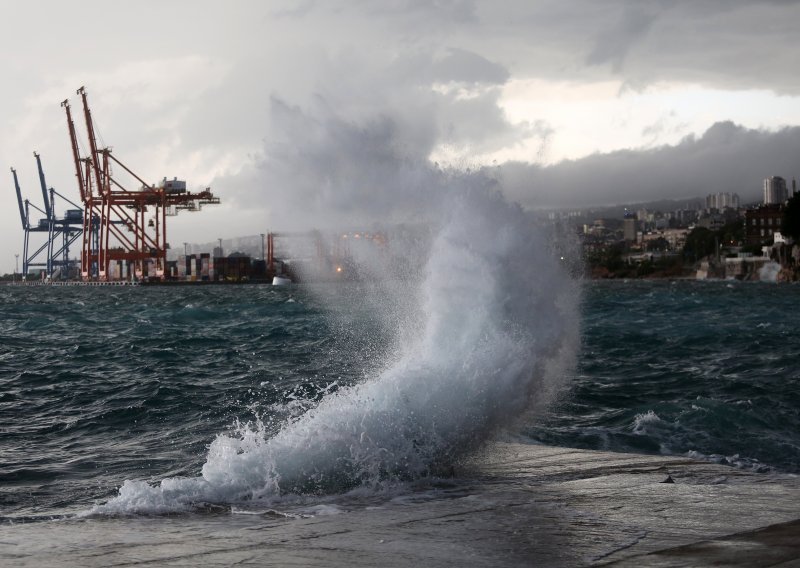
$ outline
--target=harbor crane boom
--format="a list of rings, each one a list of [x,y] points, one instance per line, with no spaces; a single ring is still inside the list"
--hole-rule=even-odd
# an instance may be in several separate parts
[[[13,176],[16,192],[19,208],[20,217],[23,230],[27,230],[29,226],[27,218],[25,213],[25,209],[17,176],[16,170],[12,167],[11,172]]]
[[[54,220],[54,215],[52,207],[51,196],[48,195],[48,190],[43,169],[41,162],[40,155],[34,151],[33,153],[37,163],[38,172],[45,208],[45,212],[48,219]]]

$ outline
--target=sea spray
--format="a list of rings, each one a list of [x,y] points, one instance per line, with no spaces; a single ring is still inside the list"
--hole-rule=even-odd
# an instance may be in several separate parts
[[[398,332],[404,339],[385,370],[361,383],[327,395],[316,407],[288,422],[272,438],[264,435],[264,428],[240,426],[235,433],[218,435],[211,445],[200,478],[167,478],[154,487],[143,482],[126,481],[117,497],[93,510],[97,513],[178,511],[198,502],[231,502],[272,497],[285,493],[325,493],[345,491],[359,485],[377,485],[387,480],[404,480],[437,473],[505,427],[510,426],[529,409],[546,403],[565,375],[563,365],[574,357],[577,334],[578,288],[551,249],[544,234],[518,206],[507,203],[495,189],[479,184],[449,191],[442,200],[443,212],[417,292],[409,289],[409,297],[418,298],[423,321],[412,323],[417,333]]]
[[[758,278],[760,281],[771,282],[776,282],[778,278],[781,268],[780,264],[773,262],[766,262],[758,271]]]

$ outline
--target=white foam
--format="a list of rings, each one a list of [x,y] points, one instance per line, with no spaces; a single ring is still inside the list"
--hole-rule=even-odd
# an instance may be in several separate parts
[[[732,466],[738,469],[749,470],[760,473],[765,473],[774,471],[771,467],[761,463],[758,459],[741,456],[737,454],[726,456],[719,454],[707,454],[694,450],[689,450],[685,455],[692,459],[706,461],[719,464]]]
[[[339,492],[355,486],[375,486],[387,480],[412,479],[442,469],[529,410],[547,402],[565,376],[564,365],[572,363],[578,342],[578,286],[567,276],[544,235],[519,208],[504,201],[498,193],[480,187],[451,192],[444,201],[443,220],[432,245],[419,291],[407,290],[407,297],[419,298],[422,322],[405,322],[419,333],[397,332],[404,340],[385,371],[355,387],[342,387],[269,438],[261,426],[240,426],[234,434],[219,434],[211,445],[200,478],[167,478],[155,487],[142,482],[126,481],[116,498],[94,509],[95,513],[179,511],[196,502],[237,502],[254,499],[269,499],[286,492]]]
[[[633,432],[633,433],[642,435],[647,433],[648,427],[663,423],[662,419],[652,410],[648,410],[647,412],[638,414],[634,417],[634,421],[631,427]]]

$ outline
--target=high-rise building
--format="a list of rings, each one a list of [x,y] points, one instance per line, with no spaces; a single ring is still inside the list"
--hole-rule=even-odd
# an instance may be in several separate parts
[[[739,194],[726,192],[724,193],[711,194],[706,197],[706,209],[712,209],[723,210],[727,208],[736,209],[740,206]]]
[[[636,222],[636,218],[634,214],[626,211],[623,221],[623,236],[624,240],[629,241],[636,241],[636,235],[637,229]]]
[[[789,196],[785,179],[779,176],[772,176],[764,179],[763,201],[765,205],[781,204],[788,200]]]

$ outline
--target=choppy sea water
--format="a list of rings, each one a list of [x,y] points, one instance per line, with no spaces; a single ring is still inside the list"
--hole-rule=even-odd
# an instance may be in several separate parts
[[[629,282],[595,282],[588,285],[582,320],[583,343],[577,373],[563,399],[553,406],[549,417],[528,426],[526,432],[541,443],[582,448],[690,456],[756,471],[800,472],[800,333],[797,316],[800,286],[765,283],[672,281],[633,281]]]
[[[0,513],[5,520],[83,512],[113,500],[123,511],[133,503],[162,503],[170,491],[208,501],[254,497],[253,482],[272,478],[260,469],[265,461],[296,481],[285,490],[330,491],[313,475],[336,473],[342,457],[323,453],[339,441],[324,439],[326,429],[347,431],[352,421],[334,421],[315,405],[324,398],[343,397],[375,375],[387,376],[383,388],[359,399],[375,406],[403,403],[402,413],[360,414],[353,459],[376,464],[368,437],[408,437],[408,448],[390,449],[395,456],[452,455],[454,442],[438,439],[447,436],[461,444],[462,423],[444,424],[420,414],[427,408],[397,385],[414,374],[429,374],[413,390],[427,402],[443,384],[442,401],[452,397],[451,386],[427,365],[417,368],[398,354],[397,316],[377,310],[372,295],[357,283],[331,286],[276,288],[265,286],[174,288],[0,288]],[[712,282],[586,282],[580,307],[581,343],[576,368],[567,371],[557,400],[516,428],[533,443],[648,453],[688,455],[763,471],[800,472],[800,348],[796,312],[800,288],[792,285]],[[495,369],[498,347],[489,352],[478,349],[469,360],[455,362],[475,372],[473,399],[488,391],[486,379],[519,388]],[[512,369],[517,346],[480,335],[476,344],[503,345],[499,353]],[[436,471],[380,462],[379,477],[396,466],[400,477]],[[455,363],[442,354],[416,350],[412,352],[451,369]],[[340,402],[333,415],[351,415],[359,405]],[[370,481],[364,470],[349,471],[350,484]],[[305,457],[300,463],[286,461],[292,447]],[[161,480],[185,480],[153,493]],[[270,446],[263,443],[283,430],[283,442]],[[117,491],[127,480],[130,492],[120,498]],[[550,314],[536,325],[549,325],[555,316]],[[376,396],[378,392],[399,393],[398,398]],[[447,345],[459,358],[461,345]],[[296,485],[307,473],[309,485]],[[330,459],[330,472],[319,466]]]

